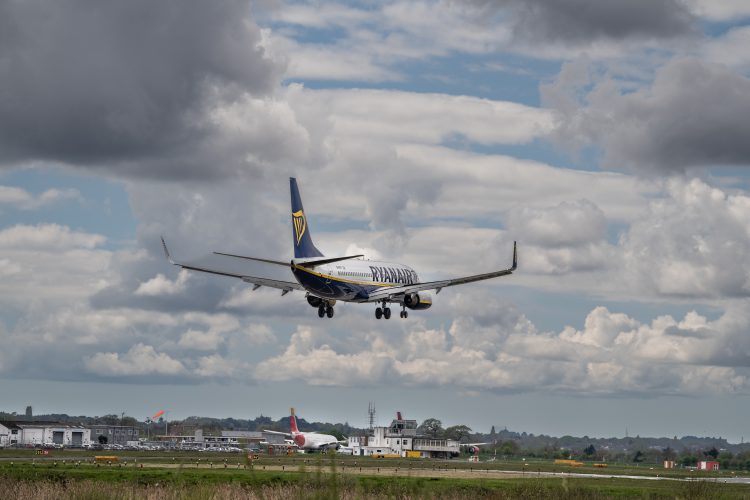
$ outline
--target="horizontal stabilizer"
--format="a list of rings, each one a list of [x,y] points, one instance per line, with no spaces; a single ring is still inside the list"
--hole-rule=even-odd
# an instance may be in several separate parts
[[[341,261],[364,257],[364,255],[353,255],[351,256],[338,257],[330,258],[312,258],[294,259],[294,264],[304,267],[313,268],[317,266],[331,263]]]

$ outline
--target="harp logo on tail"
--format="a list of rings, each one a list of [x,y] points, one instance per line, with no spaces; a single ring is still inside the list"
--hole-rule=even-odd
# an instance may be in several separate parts
[[[299,246],[301,240],[306,230],[306,219],[304,214],[302,210],[292,213],[297,246]]]

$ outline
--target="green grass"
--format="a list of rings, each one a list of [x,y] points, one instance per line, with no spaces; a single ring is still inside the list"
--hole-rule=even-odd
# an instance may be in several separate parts
[[[572,467],[556,465],[550,460],[503,460],[492,462],[468,463],[465,457],[449,460],[409,459],[377,459],[369,457],[356,457],[341,455],[334,455],[338,467],[353,467],[356,462],[356,467],[388,467],[434,469],[447,468],[451,470],[495,470],[524,471],[532,474],[538,472],[574,472],[607,475],[638,475],[683,478],[691,477],[716,478],[750,475],[745,471],[702,472],[679,469],[664,470],[661,464],[642,464],[638,465],[609,463],[607,468],[594,468],[591,462],[582,467]],[[129,462],[159,463],[192,464],[199,460],[201,464],[212,462],[216,464],[245,462],[245,454],[236,454],[201,452],[123,451],[51,450],[49,456],[36,456],[33,449],[0,449],[0,463],[11,460],[35,460],[39,463],[57,460],[90,460],[97,455],[113,455]],[[296,454],[290,457],[261,455],[259,464],[276,465],[301,465],[312,466],[322,459],[329,463],[330,457],[323,457],[318,454]]]
[[[706,481],[661,481],[614,478],[537,478],[479,479],[412,477],[406,469],[403,476],[352,475],[339,473],[337,461],[319,459],[304,467],[302,472],[278,472],[220,467],[215,469],[140,467],[77,466],[48,463],[33,465],[29,463],[0,463],[0,492],[15,492],[7,498],[138,498],[146,496],[157,498],[248,498],[252,497],[275,498],[337,498],[342,497],[423,498],[544,498],[597,499],[603,498],[704,499],[721,499],[750,498],[750,486]]]

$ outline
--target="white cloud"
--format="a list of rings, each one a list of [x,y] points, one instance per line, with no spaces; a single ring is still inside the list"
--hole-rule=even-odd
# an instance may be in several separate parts
[[[750,55],[746,49],[750,42],[750,26],[740,26],[729,30],[718,37],[710,39],[701,47],[700,52],[703,59],[716,63],[720,63],[744,72],[750,67]],[[750,3],[743,2],[744,6],[748,8],[750,14]]]
[[[750,295],[750,265],[747,257],[750,253],[750,198],[743,193],[729,194],[698,179],[689,180],[673,179],[667,183],[668,196],[651,203],[648,215],[632,224],[619,244],[624,260],[622,270],[632,289],[666,296],[681,297],[725,298]]]
[[[644,324],[624,314],[611,312],[603,307],[597,307],[587,316],[583,329],[565,328],[558,334],[538,332],[528,320],[511,307],[491,301],[480,306],[475,303],[472,311],[487,310],[495,313],[476,316],[458,314],[447,331],[427,328],[421,323],[412,324],[398,342],[378,331],[358,338],[355,346],[345,348],[332,345],[326,334],[299,327],[282,354],[260,363],[255,370],[255,378],[274,381],[299,380],[311,385],[364,386],[387,384],[394,379],[402,384],[418,386],[442,386],[466,390],[516,391],[610,395],[653,394],[750,393],[750,376],[746,367],[750,357],[750,343],[737,335],[750,325],[750,316],[739,308],[729,309],[719,320],[711,321],[693,312],[678,321],[669,316],[656,317],[650,324]],[[737,353],[729,359],[725,350],[730,344]]]
[[[190,349],[211,351],[217,349],[223,343],[223,339],[220,333],[216,331],[199,331],[190,329],[183,334],[179,339],[178,346]]]
[[[78,189],[49,189],[36,196],[23,189],[17,187],[0,185],[0,205],[4,204],[9,205],[22,210],[33,210],[62,201],[71,200],[83,201]]]
[[[214,353],[213,355],[205,356],[198,359],[197,365],[193,371],[195,375],[205,378],[221,378],[225,379],[240,378],[248,378],[251,372],[251,368],[248,364],[225,358]]]
[[[145,282],[141,283],[134,293],[137,295],[147,296],[172,295],[180,293],[185,290],[190,275],[187,270],[181,269],[176,280],[170,280],[160,273],[155,277]]]
[[[595,147],[603,152],[602,165],[610,169],[634,171],[647,176],[679,174],[698,168],[721,166],[747,166],[750,162],[750,147],[744,133],[750,122],[750,78],[723,65],[695,58],[674,58],[658,69],[652,83],[634,90],[623,87],[620,82],[608,76],[598,81],[584,78],[570,82],[564,71],[556,82],[541,85],[542,101],[560,112],[556,139],[562,144]],[[692,81],[693,85],[685,86],[684,81]]]
[[[157,375],[178,375],[186,372],[184,364],[163,353],[159,353],[151,346],[139,343],[135,345],[126,353],[121,355],[115,352],[103,353],[98,353],[85,361],[85,366],[87,370],[95,374],[106,377]]]
[[[687,5],[698,15],[714,22],[723,22],[737,20],[744,18],[750,17],[750,4],[743,0],[686,0]]]
[[[76,248],[92,249],[103,244],[106,240],[105,236],[72,230],[68,227],[55,224],[40,224],[35,226],[18,224],[0,231],[0,248],[9,249],[29,249],[50,251],[55,250],[64,250]]]
[[[554,126],[553,115],[547,110],[506,101],[496,101],[468,96],[365,89],[343,90],[306,90],[293,86],[288,96],[296,109],[314,107],[332,123],[331,133],[340,140],[363,142],[383,141],[389,144],[402,143],[437,144],[456,136],[484,145],[503,144],[523,144],[548,134]]]

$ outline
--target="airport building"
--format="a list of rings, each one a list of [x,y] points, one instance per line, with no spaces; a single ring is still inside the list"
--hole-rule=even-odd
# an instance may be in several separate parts
[[[88,447],[91,443],[91,432],[89,428],[79,425],[56,422],[37,421],[33,422],[21,421],[0,421],[0,446],[45,447],[59,446],[72,447]]]
[[[160,436],[156,436],[155,439],[163,444],[167,444],[172,447],[198,449],[213,449],[233,447],[234,448],[257,448],[260,443],[275,445],[285,445],[284,437],[276,434],[267,433],[260,431],[248,431],[222,430],[220,436],[205,435],[201,429],[196,429],[193,434],[173,434]]]
[[[91,432],[91,441],[96,444],[114,444],[126,446],[129,442],[139,441],[139,435],[140,431],[137,427],[131,426],[103,425],[96,424],[90,426]]]
[[[460,446],[457,441],[448,439],[439,439],[417,434],[417,420],[402,419],[401,412],[397,412],[397,416],[388,427],[374,427],[370,434],[363,436],[350,436],[347,443],[352,450],[353,455],[366,456],[398,455],[404,457],[443,458],[450,458],[460,455]]]

